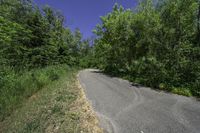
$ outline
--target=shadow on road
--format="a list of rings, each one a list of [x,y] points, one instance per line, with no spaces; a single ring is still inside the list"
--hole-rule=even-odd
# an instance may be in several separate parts
[[[101,71],[102,70],[95,69],[91,71],[93,73],[97,73],[102,75],[106,75],[107,77],[110,77],[110,78],[122,78],[123,79],[123,77],[119,76],[116,75],[116,74],[107,73],[107,72]],[[133,83],[133,82],[127,80],[128,82],[130,82],[131,85],[135,87],[141,88],[140,87],[146,87],[140,84],[137,83]],[[126,80],[126,79],[125,79]]]

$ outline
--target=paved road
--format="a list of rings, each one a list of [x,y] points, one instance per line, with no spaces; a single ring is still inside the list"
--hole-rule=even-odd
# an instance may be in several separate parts
[[[96,70],[90,69],[79,72],[79,80],[82,86],[85,90],[87,98],[89,99],[100,120],[101,125],[107,133],[113,133],[200,133],[200,102],[194,100],[194,99],[167,93],[155,91],[151,89],[132,85],[127,81],[117,78],[110,77],[103,74]]]

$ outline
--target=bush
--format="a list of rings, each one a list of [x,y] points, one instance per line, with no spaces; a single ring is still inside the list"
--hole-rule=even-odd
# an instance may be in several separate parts
[[[165,79],[165,74],[166,76],[165,70],[163,65],[154,58],[141,58],[140,60],[133,62],[133,64],[131,66],[129,72],[130,70],[131,75],[135,81],[136,81],[147,86],[154,87],[159,87],[160,82],[161,83],[164,83]]]
[[[200,97],[200,80],[196,80],[196,81],[193,85],[191,91],[192,89],[192,93],[195,97],[196,96]]]

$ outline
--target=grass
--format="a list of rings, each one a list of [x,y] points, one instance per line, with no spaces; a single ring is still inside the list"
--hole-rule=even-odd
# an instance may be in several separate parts
[[[25,99],[21,103],[20,107],[13,106],[14,111],[10,112],[10,115],[5,117],[3,121],[0,122],[0,132],[7,133],[48,133],[52,132],[57,133],[94,133],[92,132],[98,133],[102,132],[98,125],[98,121],[95,116],[91,109],[90,105],[89,105],[84,97],[84,94],[78,84],[76,74],[77,76],[77,70],[71,69],[64,67],[60,67],[56,69],[54,68],[47,68],[47,70],[39,70],[45,73],[37,73],[40,75],[38,79],[38,85],[32,85],[38,87],[42,88],[36,88],[37,91],[29,97]],[[51,78],[44,76],[47,75],[56,75],[57,74],[58,76]],[[51,72],[53,71],[61,71],[59,72]],[[87,125],[84,124],[87,123]]]
[[[6,117],[10,115],[14,109],[21,106],[21,103],[29,97],[45,86],[49,84],[54,81],[59,80],[60,76],[64,75],[68,70],[69,72],[69,67],[62,65],[58,66],[52,66],[41,69],[37,69],[29,71],[17,72],[17,74],[14,70],[10,69],[6,69],[3,74],[0,75],[2,77],[0,81],[1,88],[0,89],[0,121],[4,120],[5,118]]]

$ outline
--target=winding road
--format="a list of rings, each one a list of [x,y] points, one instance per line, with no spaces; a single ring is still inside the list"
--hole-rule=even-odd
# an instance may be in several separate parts
[[[133,86],[130,82],[118,78],[112,77],[105,75],[99,71],[94,69],[87,69],[79,72],[79,80],[82,86],[85,90],[87,98],[91,103],[100,120],[101,127],[108,133],[200,133],[200,102],[196,101],[194,98],[190,98],[167,93],[162,91],[156,91],[149,88],[138,86]]]

